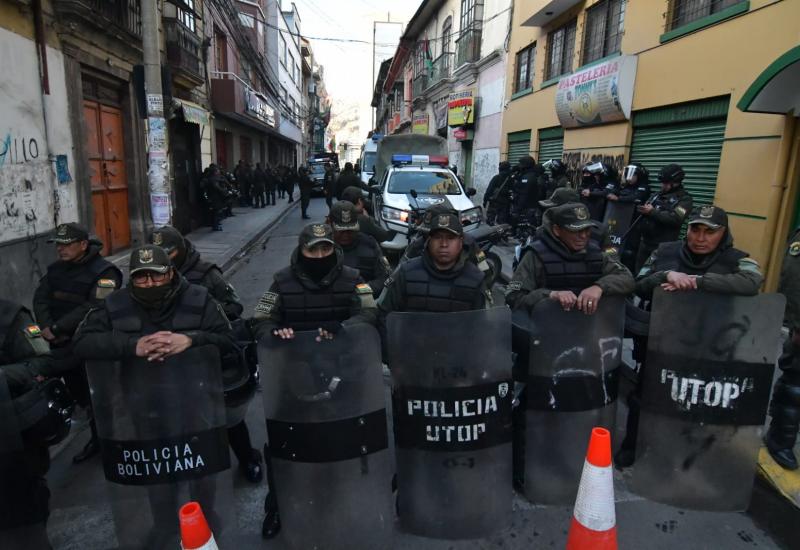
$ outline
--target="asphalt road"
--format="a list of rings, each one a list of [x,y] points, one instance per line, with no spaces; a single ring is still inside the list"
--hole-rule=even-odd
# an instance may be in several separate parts
[[[659,550],[679,548],[683,550],[717,549],[792,548],[790,544],[777,542],[775,537],[761,529],[750,514],[744,513],[714,513],[683,510],[645,500],[630,493],[626,488],[626,476],[615,471],[615,486],[617,525],[620,548]],[[85,434],[75,439],[55,460],[49,476],[53,509],[48,529],[55,550],[116,548],[113,519],[108,501],[108,485],[103,478],[99,457],[75,467],[69,460],[82,446],[86,438]],[[391,547],[400,550],[455,550],[480,549],[529,550],[535,548],[564,548],[572,512],[571,507],[536,506],[517,496],[513,496],[513,513],[507,525],[490,538],[465,541],[447,541],[422,538],[396,531]],[[235,267],[231,280],[244,303],[246,315],[250,315],[259,297],[269,286],[275,272],[288,264],[290,254],[297,243],[297,235],[305,223],[297,209],[272,230],[262,247],[256,247]],[[284,549],[289,548],[282,535],[271,541],[262,541],[260,533],[266,482],[251,486],[233,471],[236,523],[235,536],[220,541],[220,548],[261,548]],[[260,448],[266,437],[260,395],[256,395],[248,411],[248,421],[254,445]],[[778,517],[769,507],[784,508],[761,489],[759,503],[761,517]],[[321,221],[327,209],[323,199],[313,199],[309,213],[315,221]],[[798,524],[797,513],[781,516],[777,530]],[[324,534],[320,534],[320,549],[325,549]]]

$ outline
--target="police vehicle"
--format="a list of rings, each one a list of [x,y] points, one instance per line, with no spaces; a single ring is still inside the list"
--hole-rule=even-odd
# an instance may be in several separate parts
[[[408,244],[409,225],[419,221],[423,212],[431,206],[447,202],[459,213],[466,232],[477,228],[483,220],[482,207],[474,205],[470,197],[475,196],[475,189],[466,189],[453,171],[448,168],[448,157],[438,156],[403,154],[394,154],[391,158],[391,165],[386,167],[379,182],[372,190],[374,214],[383,227],[397,232],[392,240],[381,243],[382,247],[388,250],[401,252]]]
[[[369,180],[374,176],[377,159],[378,144],[382,138],[382,134],[373,134],[364,144],[362,147],[362,154],[360,160],[361,173],[360,174],[361,181],[366,184],[369,184]]]

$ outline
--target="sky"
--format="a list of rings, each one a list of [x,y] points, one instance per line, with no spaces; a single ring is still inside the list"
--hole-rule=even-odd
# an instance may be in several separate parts
[[[301,19],[301,34],[307,37],[339,38],[364,41],[369,43],[349,43],[317,40],[311,39],[312,48],[318,63],[324,66],[325,83],[333,104],[333,117],[337,115],[337,104],[341,106],[340,111],[347,105],[357,103],[359,108],[361,141],[366,140],[366,135],[371,126],[372,112],[370,105],[374,85],[371,63],[372,57],[373,21],[387,21],[387,17],[403,25],[378,24],[376,34],[376,57],[384,59],[393,55],[395,47],[385,45],[397,41],[401,32],[420,4],[418,0],[294,0]],[[291,1],[281,0],[284,11],[291,6]],[[341,142],[341,138],[337,135],[337,141]]]

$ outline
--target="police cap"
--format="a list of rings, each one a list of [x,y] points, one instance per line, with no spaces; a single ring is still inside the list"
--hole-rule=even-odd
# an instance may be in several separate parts
[[[576,203],[580,202],[580,196],[577,190],[566,187],[561,187],[554,190],[549,199],[539,201],[539,205],[544,208],[550,208],[562,205],[568,203]]]
[[[159,246],[150,244],[139,247],[132,250],[129,263],[130,271],[130,275],[143,271],[153,271],[159,273],[165,273],[171,269],[172,265],[167,251]]]
[[[438,230],[444,230],[460,236],[463,235],[463,226],[458,216],[455,212],[449,211],[444,213],[432,214],[428,224],[429,232],[432,233]]]
[[[591,219],[589,212],[585,205],[581,203],[570,202],[550,209],[552,223],[571,232],[577,232],[592,227],[596,227],[600,224]]]
[[[310,224],[304,227],[299,236],[299,245],[308,248],[320,243],[325,243],[334,244],[332,227],[328,224]]]
[[[339,231],[359,231],[358,213],[354,204],[350,201],[342,200],[332,206],[330,210],[329,217],[334,230]]]
[[[166,225],[165,226],[154,229],[150,239],[152,244],[162,247],[167,253],[171,253],[176,250],[184,246],[184,239],[180,232],[173,226]]]
[[[55,235],[47,240],[48,243],[67,244],[78,241],[89,240],[89,235],[87,230],[82,226],[74,222],[72,223],[64,223],[57,226]]]
[[[721,227],[728,227],[728,217],[726,211],[722,208],[711,205],[705,205],[694,208],[688,218],[687,225],[701,224],[705,225],[713,229],[717,229]]]
[[[342,192],[341,199],[356,204],[359,199],[363,199],[363,197],[361,189],[355,186],[347,186]]]

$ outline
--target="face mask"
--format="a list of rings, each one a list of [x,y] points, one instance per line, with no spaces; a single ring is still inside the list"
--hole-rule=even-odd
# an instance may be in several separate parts
[[[311,279],[317,282],[321,280],[333,270],[337,262],[337,258],[335,252],[328,256],[321,258],[309,258],[305,256],[301,256],[302,260],[301,261],[303,269]]]
[[[142,287],[131,287],[131,294],[134,299],[145,307],[151,309],[161,306],[167,299],[173,289],[171,283],[160,286]]]

